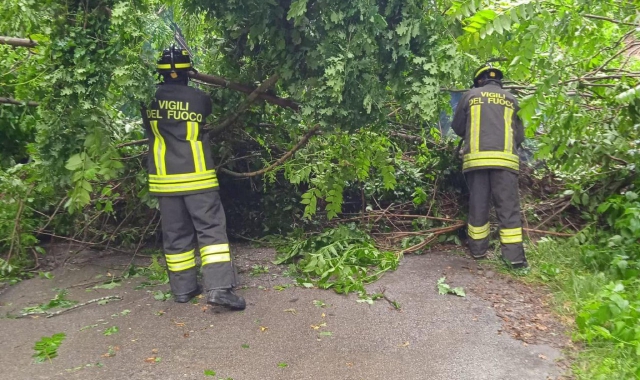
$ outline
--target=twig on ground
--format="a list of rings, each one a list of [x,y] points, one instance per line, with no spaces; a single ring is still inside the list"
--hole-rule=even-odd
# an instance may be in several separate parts
[[[540,230],[527,228],[523,228],[523,230],[529,232],[539,234],[549,235],[553,236],[564,237],[573,237],[574,235],[575,234],[564,233],[549,231]]]
[[[412,253],[424,247],[436,239],[440,235],[446,233],[455,231],[460,228],[464,226],[464,222],[460,224],[458,224],[451,226],[447,227],[438,229],[438,232],[433,232],[433,235],[429,239],[425,239],[424,241],[413,246],[400,251],[400,254]]]
[[[386,293],[386,288],[384,287],[380,287],[379,289],[379,293],[382,295],[383,299],[387,301],[395,310],[400,311],[401,311],[401,309],[399,303],[396,301],[392,300],[386,296],[385,291]]]
[[[535,227],[534,229],[538,229],[543,226],[550,221],[556,216],[559,214],[571,205],[571,201],[567,201],[561,208],[556,211],[549,217]]]
[[[118,300],[122,300],[122,297],[118,295],[108,296],[90,300],[83,303],[77,304],[73,306],[68,308],[62,309],[56,312],[40,311],[21,314],[15,318],[23,318],[28,316],[39,315],[46,315],[46,318],[51,318],[67,312],[90,304],[97,303],[103,301]]]
[[[391,203],[386,209],[382,211],[378,217],[374,222],[374,224],[379,222],[379,221],[385,214],[394,204],[395,203]]]
[[[122,300],[122,297],[118,295],[114,295],[116,296],[108,296],[90,300],[86,302],[75,305],[69,308],[63,309],[53,313],[48,313],[47,317],[45,318],[50,318],[61,314],[93,303],[97,303],[102,301],[121,300]]]

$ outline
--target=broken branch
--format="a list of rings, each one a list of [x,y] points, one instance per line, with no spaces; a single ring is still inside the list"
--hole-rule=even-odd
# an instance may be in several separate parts
[[[253,93],[256,89],[252,87],[232,82],[224,78],[212,75],[198,73],[191,71],[187,74],[192,78],[199,80],[203,82],[213,84],[222,87],[249,94]],[[260,93],[257,97],[273,104],[296,111],[298,111],[301,106],[292,100],[275,96],[270,94]]]
[[[583,16],[587,18],[601,20],[619,24],[623,25],[627,25],[631,26],[640,27],[640,24],[634,23],[630,23],[614,19],[607,17],[589,14],[584,14]]]
[[[257,171],[245,173],[234,172],[224,168],[220,168],[220,171],[231,176],[239,178],[247,178],[261,175],[266,173],[272,170],[283,163],[293,155],[297,151],[304,146],[308,142],[311,137],[317,133],[320,127],[321,126],[317,125],[307,132],[295,146],[274,163],[267,167]]]
[[[19,38],[15,38],[4,36],[0,36],[0,44],[4,44],[16,47],[23,47],[32,48],[37,46],[38,44],[37,42],[30,39]]]
[[[246,111],[252,103],[254,103],[257,98],[275,84],[279,78],[279,74],[274,74],[266,80],[258,87],[238,106],[237,110],[228,117],[218,125],[214,126],[209,130],[213,135],[217,135],[234,122],[240,117],[240,115]]]
[[[0,103],[6,104],[19,105],[23,105],[32,107],[36,107],[40,104],[39,103],[34,101],[22,101],[11,98],[5,97],[0,97]]]

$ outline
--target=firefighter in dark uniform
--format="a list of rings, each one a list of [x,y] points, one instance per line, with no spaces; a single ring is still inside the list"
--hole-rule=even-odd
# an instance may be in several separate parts
[[[469,214],[467,224],[468,242],[471,254],[475,258],[483,258],[488,254],[490,229],[489,220],[490,200],[493,199],[499,225],[502,257],[513,268],[527,268],[527,263],[522,242],[522,226],[518,188],[519,157],[516,150],[524,140],[524,130],[522,122],[518,116],[519,106],[514,96],[502,88],[503,73],[490,65],[484,65],[474,73],[474,88],[463,95],[457,107],[452,124],[455,133],[464,139],[463,154],[463,169],[470,192],[469,205]]]
[[[176,302],[185,303],[202,292],[197,280],[196,246],[199,250],[204,286],[209,304],[220,305],[240,311],[246,307],[244,298],[234,294],[232,290],[237,284],[237,276],[230,252],[226,229],[225,215],[218,191],[218,182],[207,136],[202,129],[206,119],[212,112],[212,103],[210,97],[202,91],[188,86],[188,71],[193,69],[188,51],[173,47],[164,50],[157,64],[157,70],[164,80],[157,88],[154,99],[149,106],[142,109],[144,128],[149,141],[149,155],[148,164],[150,193],[158,197],[162,221],[163,245],[172,292]]]

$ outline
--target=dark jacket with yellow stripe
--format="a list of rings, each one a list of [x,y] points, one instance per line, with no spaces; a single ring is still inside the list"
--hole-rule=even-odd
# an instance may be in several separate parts
[[[457,107],[452,124],[455,133],[464,139],[464,147],[463,172],[481,169],[504,169],[518,173],[519,167],[519,159],[516,149],[524,140],[524,129],[521,121],[517,114],[519,110],[518,103],[514,96],[502,88],[499,82],[490,80],[487,84],[482,87],[472,89],[463,95]]]
[[[172,196],[202,193],[218,188],[218,182],[207,137],[202,130],[206,117],[212,113],[212,105],[210,97],[200,90],[185,85],[175,84],[163,84],[158,87],[154,100],[149,106],[142,109],[145,131],[149,141],[148,167],[149,173],[149,190],[152,195],[163,196]]]

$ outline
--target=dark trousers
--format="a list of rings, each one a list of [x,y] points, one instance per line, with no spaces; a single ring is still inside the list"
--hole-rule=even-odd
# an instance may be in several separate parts
[[[198,246],[201,260],[204,288],[207,291],[215,289],[227,289],[237,286],[237,275],[231,258],[228,240],[226,232],[226,222],[225,215],[218,191],[212,191],[204,193],[180,196],[166,196],[158,197],[162,221],[163,245],[170,281],[171,289],[174,295],[185,295],[197,289],[197,271],[195,257],[195,250]]]
[[[513,264],[518,264],[526,261],[525,255],[522,243],[522,225],[520,211],[520,203],[518,191],[518,174],[507,170],[493,169],[483,169],[468,172],[465,174],[470,193],[468,225],[469,248],[473,256],[483,256],[489,248],[489,235],[490,231],[489,222],[490,201],[493,200],[499,225],[502,255],[505,260]]]

